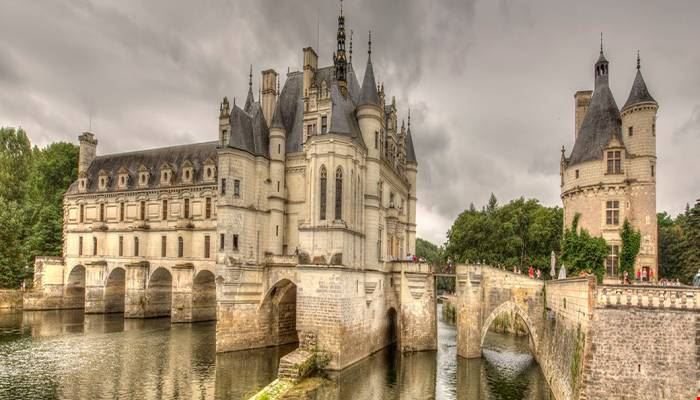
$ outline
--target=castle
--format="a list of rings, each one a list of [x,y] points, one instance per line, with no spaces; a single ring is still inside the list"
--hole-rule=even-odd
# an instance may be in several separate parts
[[[238,350],[300,341],[305,346],[321,346],[332,354],[331,368],[341,368],[399,339],[409,349],[434,348],[434,340],[429,335],[425,345],[400,335],[401,324],[413,319],[401,309],[416,301],[433,302],[432,278],[426,265],[401,263],[415,252],[417,159],[413,144],[409,112],[408,124],[400,123],[395,99],[388,100],[383,85],[376,82],[371,57],[371,32],[363,81],[359,83],[352,61],[352,40],[346,52],[345,18],[341,10],[337,30],[337,47],[330,66],[321,66],[314,48],[303,48],[303,71],[288,72],[280,90],[279,74],[272,69],[262,70],[262,85],[257,101],[253,92],[252,66],[246,101],[241,105],[224,97],[218,109],[219,129],[214,141],[110,155],[97,155],[97,138],[89,131],[80,136],[78,179],[65,194],[63,258],[36,258],[36,291],[24,302],[27,309],[84,308],[87,313],[124,312],[127,318],[170,316],[174,323],[217,319],[217,351]],[[415,316],[417,325],[436,325],[433,311]],[[406,275],[416,271],[409,286]]]
[[[658,105],[649,92],[642,76],[639,57],[637,57],[637,71],[629,96],[622,109],[618,108],[609,86],[609,63],[604,55],[601,41],[600,55],[594,66],[594,90],[575,92],[575,143],[571,154],[567,157],[563,146],[560,165],[561,185],[561,198],[563,202],[565,227],[570,227],[576,214],[580,214],[579,226],[587,230],[594,236],[602,236],[608,244],[609,254],[605,262],[606,276],[611,278],[619,276],[620,233],[625,219],[641,233],[641,247],[635,263],[635,273],[644,280],[658,280],[656,198],[656,120]]]

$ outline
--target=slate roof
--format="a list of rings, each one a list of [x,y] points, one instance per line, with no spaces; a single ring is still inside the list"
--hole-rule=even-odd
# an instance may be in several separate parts
[[[406,161],[411,162],[417,162],[414,146],[412,139],[412,137],[411,130],[409,129],[406,136]]]
[[[376,87],[376,83],[373,71],[373,65],[372,67],[371,57],[368,57],[367,64],[364,77],[360,96],[358,105],[364,105],[369,104],[376,105],[380,105],[380,102]]]
[[[347,97],[344,97],[335,81],[331,87],[331,98],[332,108],[330,126],[328,132],[330,133],[342,135],[350,137],[356,143],[362,147],[366,148],[355,114],[355,106],[352,100],[352,97],[349,92]]]
[[[261,156],[269,158],[269,131],[259,102],[253,102],[245,107],[250,111],[246,111],[234,104],[230,117],[231,130],[229,134],[229,147],[245,151],[257,156]]]
[[[647,102],[656,103],[656,102],[649,92],[646,85],[640,70],[638,69],[630,92],[629,96],[622,109],[626,109],[626,108],[635,104],[643,103]]]
[[[160,178],[160,168],[166,163],[173,167],[175,175],[173,186],[178,185],[182,180],[182,166],[185,161],[191,162],[193,167],[193,184],[199,184],[203,183],[204,172],[203,163],[209,159],[216,164],[218,141],[207,142],[158,148],[139,151],[97,156],[87,169],[88,183],[87,192],[95,192],[98,188],[98,178],[100,171],[105,171],[110,178],[109,190],[115,190],[118,180],[118,171],[123,167],[128,170],[131,180],[130,189],[134,188],[133,183],[137,181],[138,169],[143,166],[149,170],[150,178],[147,188],[154,188],[159,186]],[[69,189],[68,193],[78,193],[76,180]]]
[[[569,160],[569,165],[573,165],[579,163],[592,160],[599,160],[603,158],[603,152],[605,148],[613,138],[618,139],[620,143],[623,143],[621,132],[621,120],[620,113],[609,87],[607,84],[600,84],[595,90],[583,121]]]

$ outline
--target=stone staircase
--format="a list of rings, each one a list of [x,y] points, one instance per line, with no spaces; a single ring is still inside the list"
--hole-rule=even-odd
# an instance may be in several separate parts
[[[312,366],[314,357],[313,353],[301,349],[297,349],[283,357],[280,361],[278,369],[278,379],[284,379],[297,382],[303,378],[309,373]]]

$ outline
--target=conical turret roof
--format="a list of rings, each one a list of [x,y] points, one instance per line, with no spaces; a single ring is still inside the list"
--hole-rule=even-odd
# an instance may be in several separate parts
[[[373,68],[370,55],[368,58],[367,64],[360,95],[359,101],[359,105],[365,105],[369,104],[374,105],[379,105],[380,102],[376,87],[376,83],[374,75]]]
[[[602,159],[604,150],[613,138],[618,139],[620,143],[623,143],[621,135],[621,120],[620,113],[608,84],[601,84],[595,90],[582,124],[569,160],[569,165],[585,162],[586,161]]]
[[[640,69],[638,68],[629,96],[622,109],[624,109],[633,105],[636,104],[649,102],[656,103],[654,99],[650,94],[648,90],[642,75]]]

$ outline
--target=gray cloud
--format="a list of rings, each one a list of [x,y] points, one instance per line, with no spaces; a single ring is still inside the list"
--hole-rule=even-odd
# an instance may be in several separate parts
[[[558,151],[563,143],[570,151],[573,144],[573,92],[592,88],[592,64],[597,57],[599,32],[605,32],[606,55],[611,62],[611,85],[619,106],[624,103],[634,76],[634,55],[638,48],[642,54],[643,70],[648,86],[660,104],[658,127],[658,208],[676,213],[700,194],[697,172],[697,150],[700,146],[700,73],[700,54],[695,43],[700,28],[694,19],[700,12],[700,3],[691,0],[661,3],[653,1],[533,2],[476,0],[344,0],[347,26],[354,31],[353,63],[361,80],[367,57],[367,30],[372,29],[374,70],[390,96],[396,96],[402,118],[412,109],[412,129],[419,160],[419,234],[440,243],[453,218],[472,202],[481,207],[493,191],[503,203],[518,196],[537,197],[546,205],[559,205]],[[32,2],[0,1],[0,125],[23,126],[38,146],[59,140],[75,142],[77,133],[88,128],[89,118],[100,141],[98,152],[106,153],[216,138],[218,102],[222,96],[245,98],[249,64],[257,71],[272,67],[281,72],[301,68],[301,48],[315,46],[323,64],[330,64],[334,47],[338,1],[213,0],[198,2],[175,0],[101,2],[88,0]]]

